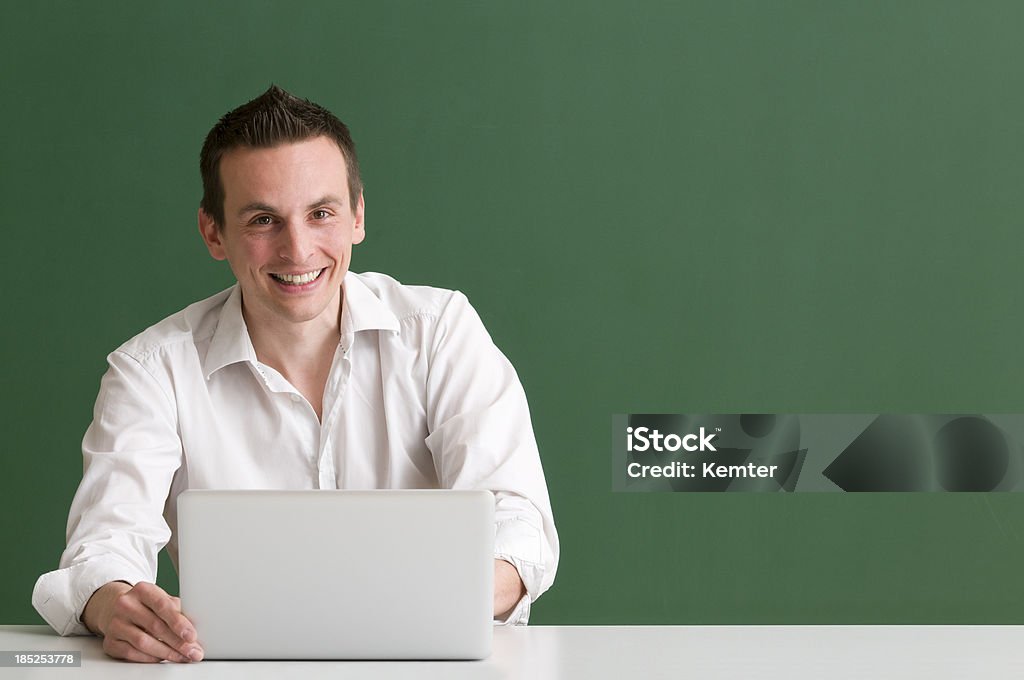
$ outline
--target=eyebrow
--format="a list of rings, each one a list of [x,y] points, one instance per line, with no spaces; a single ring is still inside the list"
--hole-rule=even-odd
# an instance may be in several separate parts
[[[266,212],[277,213],[274,207],[267,204],[257,202],[253,202],[241,207],[237,213],[240,215],[250,212]]]
[[[268,212],[278,214],[278,210],[271,205],[259,202],[253,202],[240,207],[238,214],[241,215],[252,212]],[[342,207],[344,206],[344,201],[338,197],[333,195],[326,195],[307,205],[306,210],[309,210],[326,205],[335,204]]]
[[[339,197],[332,195],[325,195],[318,200],[313,202],[307,206],[307,210],[309,210],[326,205],[335,204],[339,206],[344,206],[344,201]]]

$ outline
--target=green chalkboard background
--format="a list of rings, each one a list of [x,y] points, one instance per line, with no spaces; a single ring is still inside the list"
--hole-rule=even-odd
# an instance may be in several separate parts
[[[1024,623],[1024,495],[926,494],[673,495],[612,493],[609,471],[611,414],[633,412],[1024,412],[1023,314],[1020,308],[1024,155],[1024,4],[1013,1],[470,2],[122,2],[5,4],[0,25],[0,217],[4,288],[0,623],[39,623],[28,599],[37,574],[57,566],[68,507],[80,473],[80,444],[108,351],[155,321],[232,283],[227,267],[210,260],[195,230],[200,140],[220,115],[275,83],[330,107],[353,128],[365,170],[368,238],[355,252],[355,268],[465,291],[519,371],[529,396],[562,542],[562,559],[555,587],[534,606],[535,623]],[[166,561],[160,582],[176,587]]]

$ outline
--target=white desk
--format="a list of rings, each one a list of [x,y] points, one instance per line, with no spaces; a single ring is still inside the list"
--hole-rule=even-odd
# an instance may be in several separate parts
[[[560,678],[633,680],[651,678],[692,679],[707,678],[794,679],[963,678],[1024,678],[1024,626],[802,626],[528,627],[495,629],[493,656],[479,662],[267,662],[209,661],[186,665],[167,664],[142,666],[107,659],[96,637],[59,638],[46,626],[0,626],[0,650],[82,651],[82,668],[0,668],[0,678],[103,680],[154,678],[205,678],[257,680],[264,678],[295,680],[312,678],[389,680],[395,678],[433,679],[542,680]]]

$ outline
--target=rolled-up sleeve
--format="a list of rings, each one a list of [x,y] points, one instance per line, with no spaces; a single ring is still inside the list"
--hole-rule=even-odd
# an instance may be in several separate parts
[[[559,546],[546,484],[524,390],[512,365],[494,344],[475,311],[463,294],[455,292],[441,313],[430,351],[431,360],[427,382],[427,420],[430,433],[425,441],[435,459],[442,488],[487,489],[495,493],[495,558],[506,560],[516,568],[528,592],[502,624],[526,624],[529,618],[530,604],[552,585],[557,567]]]
[[[93,420],[83,439],[84,474],[71,506],[67,528],[67,545],[57,570],[41,575],[35,586],[31,602],[39,613],[60,635],[90,634],[79,618],[92,593],[106,583],[119,580],[131,583],[156,581],[157,555],[170,538],[170,530],[162,515],[172,481],[182,461],[182,449],[177,430],[174,403],[169,389],[139,360],[119,350],[110,355],[94,409]]]

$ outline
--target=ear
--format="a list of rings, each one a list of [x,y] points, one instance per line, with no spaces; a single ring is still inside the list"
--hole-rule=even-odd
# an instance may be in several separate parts
[[[362,242],[365,237],[365,206],[362,192],[361,191],[354,212],[355,219],[352,237],[352,245],[357,244]]]
[[[212,257],[216,260],[226,260],[226,254],[222,239],[222,235],[214,219],[204,210],[201,207],[198,211],[198,225],[199,231]]]

